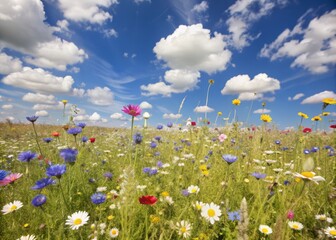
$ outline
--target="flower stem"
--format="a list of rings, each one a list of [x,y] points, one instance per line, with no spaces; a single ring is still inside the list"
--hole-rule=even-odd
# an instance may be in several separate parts
[[[35,138],[39,151],[41,156],[43,156],[42,152],[38,139],[38,137],[34,122],[32,122],[33,128],[35,134]]]

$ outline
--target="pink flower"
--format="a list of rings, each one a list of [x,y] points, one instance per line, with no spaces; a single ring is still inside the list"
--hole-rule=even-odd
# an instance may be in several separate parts
[[[289,210],[287,214],[287,219],[292,220],[294,219],[294,212],[290,210]]]
[[[220,142],[222,142],[227,139],[227,135],[224,134],[220,134],[218,138]]]
[[[5,186],[11,183],[12,183],[21,177],[24,174],[18,173],[13,173],[7,176],[2,180],[0,182],[0,186]]]
[[[128,106],[123,106],[122,112],[123,111],[125,113],[130,115],[134,117],[139,116],[141,113],[141,108],[137,105],[126,105]]]

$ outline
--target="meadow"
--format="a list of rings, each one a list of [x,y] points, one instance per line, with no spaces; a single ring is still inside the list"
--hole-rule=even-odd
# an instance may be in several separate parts
[[[261,122],[259,127],[241,128],[238,124],[216,127],[200,123],[178,125],[170,123],[166,125],[127,129],[91,127],[83,123],[69,122],[68,126],[39,125],[39,118],[28,117],[25,124],[0,123],[0,206],[2,210],[0,218],[0,239],[107,239],[112,238],[128,240],[211,239],[321,239],[336,238],[335,222],[336,218],[336,166],[335,161],[336,131],[324,132],[300,128],[287,131],[277,130],[270,121]]]

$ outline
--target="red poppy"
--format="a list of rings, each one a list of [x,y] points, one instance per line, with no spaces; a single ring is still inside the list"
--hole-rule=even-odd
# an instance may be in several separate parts
[[[143,196],[139,198],[139,202],[142,204],[147,205],[153,205],[157,202],[157,198],[155,196],[145,195],[147,196]]]
[[[56,132],[52,132],[52,136],[55,137],[59,137],[61,135],[59,133],[55,131]]]
[[[191,122],[191,124],[192,126],[196,126],[196,122]]]
[[[93,138],[93,137],[88,140],[92,143],[94,143],[96,139],[97,138]]]
[[[332,124],[334,125],[330,125],[330,129],[331,128],[335,129],[336,128],[336,124]]]
[[[304,128],[303,131],[303,133],[308,133],[312,132],[312,129],[310,128]]]

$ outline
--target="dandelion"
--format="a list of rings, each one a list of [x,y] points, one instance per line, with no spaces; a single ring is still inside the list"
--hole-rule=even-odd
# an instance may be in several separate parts
[[[315,116],[310,120],[314,121],[318,122],[316,121],[320,121],[323,119],[319,116]]]
[[[16,211],[22,207],[23,205],[21,201],[20,201],[14,200],[16,201],[11,202],[8,204],[4,205],[1,211],[2,211],[3,215],[5,215],[12,212]]]
[[[201,212],[201,216],[203,217],[212,224],[216,223],[215,222],[215,221],[219,221],[219,218],[221,215],[222,214],[219,206],[211,202],[209,205],[208,203],[203,206]]]
[[[331,238],[336,238],[336,228],[334,227],[327,227],[324,231],[327,236]]]
[[[326,98],[322,100],[323,104],[322,109],[323,111],[328,105],[332,105],[336,104],[336,99],[334,98]]]
[[[308,119],[309,118],[308,115],[302,112],[299,112],[298,114],[303,120],[303,118]]]
[[[150,219],[151,223],[156,224],[160,222],[160,217],[155,215],[150,215]]]
[[[119,234],[119,230],[117,228],[113,228],[109,230],[109,236],[112,238],[114,238],[118,237]]]
[[[299,222],[295,221],[290,221],[289,220],[288,225],[291,229],[299,231],[303,229],[303,224]]]
[[[259,231],[264,234],[267,235],[271,234],[273,232],[271,228],[269,226],[265,225],[260,225],[259,227]]]
[[[187,221],[183,220],[181,222],[177,222],[176,224],[176,228],[179,236],[183,236],[181,237],[186,238],[190,237],[192,228],[191,224]]]
[[[260,116],[260,120],[267,123],[271,122],[272,120],[271,116],[267,114],[263,114]]]
[[[89,216],[87,212],[83,211],[78,211],[67,217],[69,218],[67,219],[65,224],[71,226],[69,227],[73,230],[77,230],[80,227],[84,225],[88,222],[89,218]]]
[[[16,240],[34,240],[38,239],[34,236],[36,235],[25,235],[27,236],[22,236]]]

